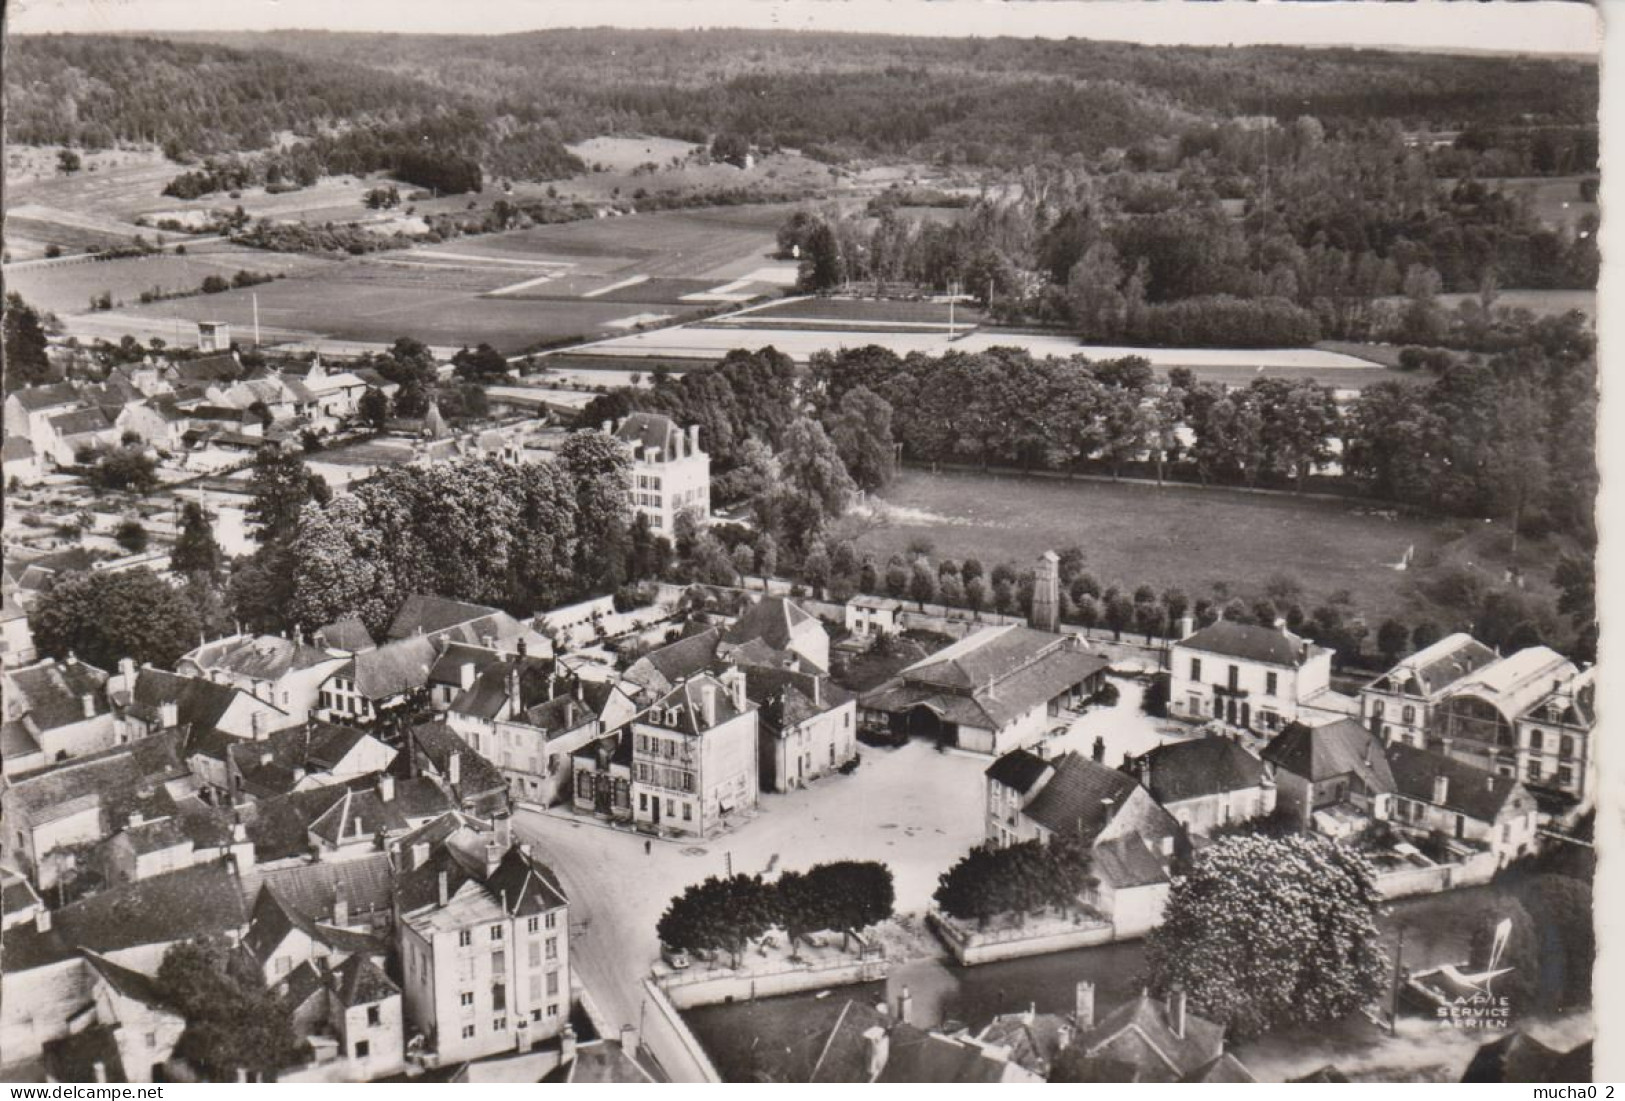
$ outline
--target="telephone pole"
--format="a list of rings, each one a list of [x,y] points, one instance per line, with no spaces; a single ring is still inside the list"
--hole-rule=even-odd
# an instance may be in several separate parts
[[[1392,980],[1392,987],[1391,996],[1392,1000],[1389,1030],[1391,1036],[1397,1036],[1397,1025],[1400,1003],[1402,963],[1405,937],[1405,927],[1402,923],[1398,930],[1398,936]]]

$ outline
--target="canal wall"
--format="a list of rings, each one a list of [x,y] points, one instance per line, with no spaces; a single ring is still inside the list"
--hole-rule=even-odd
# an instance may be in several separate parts
[[[1476,886],[1490,882],[1498,868],[1495,854],[1486,851],[1460,862],[1437,864],[1430,867],[1402,869],[1373,876],[1373,884],[1384,899],[1390,900],[1440,892],[1462,887]]]
[[[708,1054],[689,1028],[687,1023],[659,984],[648,978],[644,978],[643,985],[656,1015],[699,1070],[704,1081],[710,1083],[719,1083],[723,1080]],[[643,1043],[648,1045],[648,1031],[644,1032]]]
[[[891,969],[885,958],[849,959],[763,972],[737,973],[732,971],[679,973],[661,977],[649,985],[657,985],[667,1000],[680,1011],[707,1005],[826,989],[830,987],[883,980]]]
[[[1074,925],[1058,930],[1036,927],[1030,930],[1021,928],[980,931],[963,930],[933,910],[928,915],[928,922],[957,963],[965,967],[1106,944],[1121,939],[1112,923],[1104,921]]]

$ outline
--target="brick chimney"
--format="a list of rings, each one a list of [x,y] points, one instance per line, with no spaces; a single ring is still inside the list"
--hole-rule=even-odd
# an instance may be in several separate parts
[[[377,784],[377,790],[380,801],[386,803],[391,802],[395,796],[395,778],[388,774],[380,774]]]
[[[1440,805],[1447,803],[1449,794],[1449,777],[1440,773],[1433,778],[1432,802]]]
[[[447,781],[452,785],[460,784],[461,776],[460,751],[454,751],[449,755],[447,770]]]
[[[440,906],[445,906],[449,899],[449,890],[448,873],[443,870],[438,875],[438,900]]]

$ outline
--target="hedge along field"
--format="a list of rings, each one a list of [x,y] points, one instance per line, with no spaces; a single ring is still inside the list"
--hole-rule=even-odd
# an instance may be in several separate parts
[[[931,561],[977,557],[987,569],[1008,558],[1026,569],[1046,550],[1078,545],[1086,550],[1086,569],[1104,585],[1179,587],[1193,598],[1213,595],[1213,583],[1228,584],[1231,597],[1262,598],[1267,581],[1278,572],[1296,578],[1305,590],[1299,601],[1307,610],[1345,589],[1373,631],[1386,616],[1412,624],[1428,614],[1429,603],[1417,590],[1444,563],[1471,562],[1499,582],[1504,560],[1481,530],[1504,526],[1475,523],[1465,539],[1463,521],[1400,517],[1392,521],[1370,513],[1370,504],[1186,486],[1157,486],[955,471],[938,473],[908,468],[881,493],[886,525],[861,537],[858,547],[881,563],[921,538],[932,543]],[[1551,569],[1527,564],[1531,589],[1541,591]],[[1391,568],[1414,545],[1413,566],[1405,572]],[[1519,556],[1537,558],[1549,552],[1531,546]]]

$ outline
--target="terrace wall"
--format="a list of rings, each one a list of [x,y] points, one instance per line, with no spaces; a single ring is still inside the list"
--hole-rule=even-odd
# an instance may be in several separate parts
[[[742,973],[731,971],[687,971],[661,976],[649,984],[657,985],[676,1008],[683,1009],[738,1000],[774,996],[885,979],[890,971],[890,962],[883,958],[860,959],[849,957],[841,959],[813,962],[771,970]]]
[[[1070,922],[1063,926],[1035,924],[1024,927],[989,930],[967,930],[933,909],[928,915],[928,922],[957,962],[963,967],[1099,945],[1120,939],[1114,924],[1104,920],[1075,924]]]
[[[1496,870],[1496,859],[1493,853],[1486,851],[1458,863],[1437,864],[1431,867],[1406,869],[1377,874],[1372,881],[1381,895],[1389,900],[1423,894],[1436,893],[1456,888],[1486,884],[1492,879]]]

